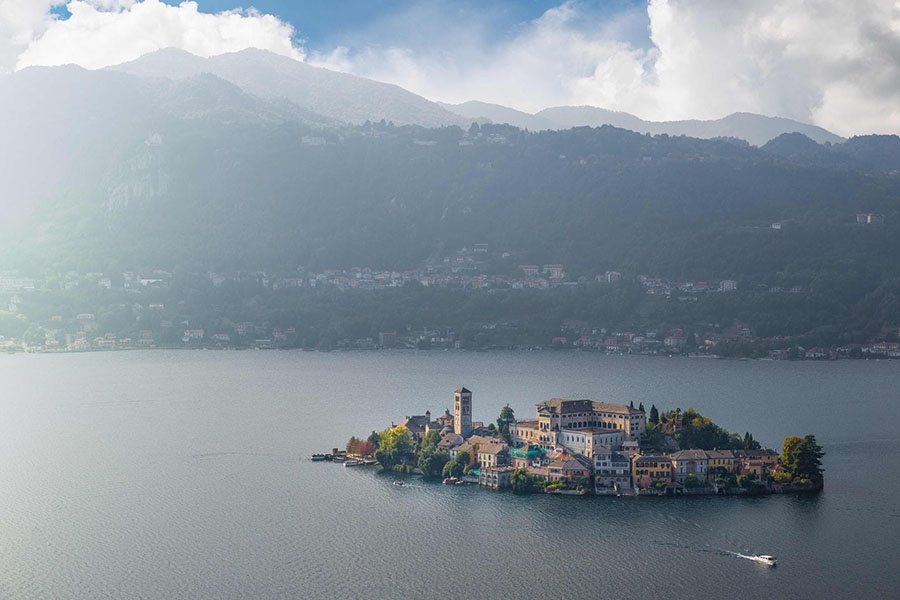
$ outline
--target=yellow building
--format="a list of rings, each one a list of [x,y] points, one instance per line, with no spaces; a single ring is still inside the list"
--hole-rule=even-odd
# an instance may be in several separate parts
[[[706,452],[708,459],[708,472],[711,474],[719,473],[722,469],[730,473],[735,472],[735,460],[734,453],[730,450],[712,450]]]
[[[632,459],[632,482],[635,487],[644,488],[651,486],[654,482],[661,481],[668,483],[672,482],[673,470],[673,464],[671,458],[664,456],[647,456],[635,455]]]

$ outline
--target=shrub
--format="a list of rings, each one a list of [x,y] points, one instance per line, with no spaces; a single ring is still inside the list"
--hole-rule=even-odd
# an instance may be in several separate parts
[[[777,484],[784,485],[789,485],[792,479],[790,473],[781,471],[782,472],[775,472],[774,479]]]

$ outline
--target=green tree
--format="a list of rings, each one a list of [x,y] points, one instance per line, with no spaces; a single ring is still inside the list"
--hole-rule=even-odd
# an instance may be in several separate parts
[[[686,488],[697,488],[701,486],[701,483],[697,475],[693,473],[689,473],[685,478],[684,484]]]
[[[369,442],[371,442],[377,449],[380,445],[380,440],[381,440],[380,436],[377,432],[373,430],[369,437],[367,438]]]
[[[825,453],[813,435],[806,435],[801,442],[797,445],[795,457],[795,467],[793,474],[795,478],[807,479],[817,484],[822,482],[823,478],[822,458],[824,457]]]
[[[780,460],[782,465],[790,472],[792,473],[796,470],[797,460],[797,451],[799,447],[803,442],[803,438],[796,436],[791,436],[784,440],[783,448]]]
[[[649,422],[655,425],[659,423],[659,414],[658,410],[655,405],[651,405],[650,413],[649,418]]]
[[[759,443],[753,439],[753,435],[746,431],[743,440],[743,448],[749,450],[759,449],[761,447]]]
[[[455,460],[449,461],[443,466],[442,473],[443,477],[450,477],[457,478],[462,477],[464,469],[464,465],[460,463]]]
[[[409,458],[412,448],[412,440],[407,429],[402,426],[397,426],[383,431],[379,434],[380,442],[378,449],[375,455],[376,459],[383,468],[391,468],[395,465],[400,464]]]
[[[638,410],[643,411],[641,412],[645,411],[645,409],[643,404],[642,401],[639,405]]]
[[[433,430],[428,432],[425,436],[421,445],[420,452],[431,450],[436,450],[437,446],[440,441],[441,437],[439,432]]]
[[[450,460],[449,454],[445,452],[439,451],[434,447],[429,447],[428,449],[422,450],[419,454],[417,466],[423,473],[427,477],[435,477],[441,474],[445,466]]]
[[[517,492],[528,492],[533,490],[535,486],[535,477],[525,469],[520,468],[513,471],[510,476],[510,484],[513,490]]]
[[[509,427],[511,423],[515,422],[515,417],[513,409],[507,404],[502,409],[497,420],[497,428],[500,434],[509,441]]]

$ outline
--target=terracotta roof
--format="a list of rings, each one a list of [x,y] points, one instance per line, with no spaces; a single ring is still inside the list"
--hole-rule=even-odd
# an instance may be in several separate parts
[[[644,414],[644,412],[626,405],[592,401],[586,399],[576,400],[557,398],[553,398],[537,405],[538,411],[545,409],[554,414],[567,414],[581,412],[602,412],[629,415],[633,415]]]
[[[559,414],[565,414],[577,412],[587,412],[592,410],[592,401],[588,400],[574,400],[557,398],[553,398],[537,405],[538,410],[544,408],[552,413]]]
[[[712,450],[707,452],[707,456],[711,459],[734,459],[734,453],[730,450]]]
[[[441,439],[438,443],[438,448],[453,448],[465,442],[462,436],[452,432],[450,432],[445,435],[443,435]]]
[[[430,419],[423,415],[417,416],[410,416],[400,423],[400,426],[406,427],[411,433],[416,433],[423,432],[426,424],[430,423]]]
[[[572,455],[564,455],[551,462],[550,467],[553,468],[560,468],[565,471],[580,470],[590,470],[590,466],[583,463],[580,457]]]
[[[668,456],[674,460],[707,460],[708,457],[706,451],[697,449],[688,449],[675,452]]]
[[[504,452],[507,452],[509,448],[506,444],[486,444],[478,449],[478,454],[485,454],[498,455]]]
[[[777,456],[777,451],[770,449],[761,449],[757,450],[734,450],[735,457],[748,458],[761,458],[764,456]]]
[[[623,404],[614,404],[602,402],[593,402],[593,407],[596,412],[608,412],[612,413],[633,415],[644,414],[644,411],[639,410]]]

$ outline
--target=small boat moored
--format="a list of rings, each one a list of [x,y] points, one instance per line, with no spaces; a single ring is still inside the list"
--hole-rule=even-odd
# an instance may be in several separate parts
[[[322,453],[315,453],[311,455],[311,460],[314,461],[325,461],[326,459],[326,455]]]
[[[457,478],[453,477],[446,477],[448,478],[444,478],[442,483],[448,485],[454,485],[459,483],[461,481]]]
[[[398,486],[405,486],[405,484],[403,481],[395,480],[393,481],[393,485]]]
[[[354,459],[349,459],[344,463],[344,467],[349,467],[358,466],[364,463],[361,461]]]

